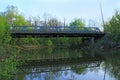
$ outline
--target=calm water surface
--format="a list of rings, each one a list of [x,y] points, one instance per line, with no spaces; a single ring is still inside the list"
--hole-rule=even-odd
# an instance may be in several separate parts
[[[22,60],[26,63],[18,67],[18,72],[17,70],[14,79],[17,80],[120,80],[120,59],[119,61],[120,56],[119,52],[114,52],[114,55],[111,51],[111,53],[98,53],[91,51],[83,51],[79,49],[64,49],[58,48],[60,49],[47,48],[47,49],[29,50],[21,51],[21,54],[19,55]]]

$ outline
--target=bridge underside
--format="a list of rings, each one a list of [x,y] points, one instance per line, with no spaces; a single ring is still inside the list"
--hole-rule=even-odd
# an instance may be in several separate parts
[[[106,34],[104,33],[11,33],[11,36],[14,38],[27,38],[34,37],[38,38],[49,37],[89,37],[100,38],[104,36]]]

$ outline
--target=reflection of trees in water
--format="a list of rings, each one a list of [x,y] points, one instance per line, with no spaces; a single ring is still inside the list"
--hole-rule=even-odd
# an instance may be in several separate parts
[[[44,80],[54,80],[56,77],[56,79],[60,77],[62,74],[62,72],[58,70],[59,71],[52,71],[54,70],[47,71],[46,69],[48,68],[44,67],[46,68],[42,68],[42,70],[44,70],[47,72],[42,72],[41,70],[41,68],[31,68],[23,71],[26,71],[23,73],[18,73],[20,74],[18,75],[23,74],[28,77],[32,80],[35,78],[37,78],[39,80],[43,79]],[[56,69],[55,68],[55,70],[56,70]],[[25,74],[25,72],[26,72],[26,73]]]
[[[86,51],[77,50],[79,49],[72,50],[67,48],[63,49],[57,49],[53,48],[55,49],[51,48],[43,48],[43,49],[29,50],[21,51],[20,55],[18,56],[21,56],[21,59],[32,60],[48,59],[52,59],[67,58],[71,58],[76,57],[74,58],[79,57],[85,57],[83,56],[88,57],[90,56],[90,58],[92,54],[93,56],[93,54],[85,52]]]
[[[86,52],[84,52],[80,50],[63,49],[55,49],[52,48],[48,49],[43,49],[33,50],[23,51],[23,52],[19,54],[19,58],[27,60],[34,60],[49,59],[57,59],[62,58],[67,59],[65,58],[70,58],[69,60],[73,61],[72,62],[71,64],[69,61],[60,62],[57,64],[54,62],[52,63],[56,65],[49,65],[51,64],[41,67],[37,62],[38,66],[34,65],[35,66],[30,66],[25,69],[23,68],[18,71],[18,73],[23,73],[21,72],[25,73],[20,76],[18,76],[17,80],[23,79],[27,76],[26,75],[30,77],[32,80],[32,78],[36,78],[38,77],[39,79],[43,78],[47,80],[52,80],[56,78],[56,79],[60,77],[61,76],[67,76],[71,74],[72,80],[74,77],[74,80],[75,80],[75,75],[73,74],[81,74],[85,75],[87,73],[88,69],[90,66],[89,71],[95,71],[99,70],[99,68],[103,54],[102,56],[100,56],[97,54],[93,55],[95,56],[90,55],[92,54],[85,51]],[[103,70],[107,72],[104,74],[110,74],[110,75],[115,77],[116,79],[120,80],[120,56],[119,51],[115,52],[112,52],[107,55],[104,54],[105,60],[104,64],[102,64]],[[85,59],[82,59],[77,62],[70,59],[78,58],[76,57],[83,58]],[[13,66],[18,65],[12,61],[9,60],[8,63],[12,65],[13,63]],[[7,65],[9,66],[5,66],[9,69],[10,67],[12,71],[12,66]],[[91,57],[93,60],[90,61]],[[6,67],[3,67],[0,69],[4,68]],[[103,79],[105,80],[105,78]],[[106,78],[106,75],[105,76]]]
[[[83,68],[79,68],[75,70],[72,71],[75,72],[77,74],[85,74],[86,72],[86,68],[85,67]]]
[[[81,74],[85,75],[87,72],[87,71],[91,71],[91,72],[96,70],[96,72],[98,68],[99,70],[98,66],[99,68],[102,61],[100,60],[97,61],[85,62],[79,65],[71,67],[72,71],[76,73],[77,74]],[[89,69],[90,70],[88,70],[88,69]]]
[[[31,77],[31,79],[36,78],[42,79],[43,78],[46,80],[55,80],[60,77],[62,76],[66,76],[70,75],[73,80],[77,80],[75,78],[75,74],[86,74],[84,73],[88,70],[86,69],[89,68],[99,67],[101,63],[101,59],[99,62],[99,60],[97,61],[84,61],[86,62],[82,61],[69,63],[62,62],[64,63],[58,64],[54,65],[56,64],[51,65],[53,64],[49,65],[51,64],[47,65],[41,65],[43,66],[37,65],[38,66],[34,65],[24,66],[20,69],[22,69],[20,73],[20,74],[24,74]],[[34,64],[38,64],[40,63],[36,63]],[[54,64],[54,61],[53,62]]]
[[[106,60],[103,66],[106,67],[107,73],[111,75],[112,76],[113,76],[118,80],[120,80],[120,51],[116,51],[118,52],[112,52],[105,56],[106,58]]]
[[[85,51],[82,51],[78,49],[74,49],[72,50],[67,48],[65,49],[60,49],[46,48],[42,49],[32,50],[24,51],[20,51],[23,53],[20,53],[21,59],[30,61],[34,61],[30,63],[28,63],[29,65],[25,67],[23,66],[18,73],[24,73],[24,75],[29,76],[34,76],[30,78],[37,78],[41,79],[44,78],[46,80],[52,80],[56,78],[56,79],[62,76],[62,77],[65,76],[69,76],[67,75],[71,76],[71,78],[72,80],[76,80],[75,78],[75,74],[79,74],[79,75],[87,73],[87,68],[91,69],[91,71],[95,69],[95,67],[99,67],[101,63],[102,58],[101,57],[100,55],[96,54],[93,56],[92,54]],[[40,64],[45,63],[42,65]],[[46,60],[47,59],[49,60]],[[35,61],[37,62],[34,62]]]
[[[69,58],[78,57],[85,57],[85,59],[84,58],[83,63],[88,64],[84,62],[86,61],[85,60],[90,59],[88,58],[92,55],[91,54],[77,50],[61,49],[57,50],[59,49],[52,49],[52,52],[50,49],[50,53],[48,53],[49,49],[48,51],[46,50],[38,50],[38,51],[36,50],[31,52],[31,54],[33,53],[32,57],[28,59],[31,59],[35,57],[36,58],[39,60],[40,59],[51,58],[49,59],[60,58],[67,58],[71,57]],[[107,73],[105,73],[104,74],[105,76],[103,77],[107,77],[106,76],[105,74],[111,74],[109,75],[113,76],[119,80],[120,80],[120,58],[119,60],[120,56],[119,51],[115,53],[112,52],[107,55],[107,54],[102,55],[105,57],[105,61],[102,65],[103,70]],[[66,75],[70,74],[67,72],[69,71],[64,71],[65,69],[68,70],[66,69],[70,70],[69,69],[75,73],[78,74],[83,74],[87,73],[87,68],[85,67],[89,65],[80,65],[82,66],[78,65],[76,66],[75,64],[71,64],[71,65],[69,64],[70,67],[70,68],[62,67],[66,65],[65,64],[69,63],[68,62],[65,63],[60,66],[59,64],[59,67],[51,67],[53,68],[48,70],[51,71],[51,74],[56,75],[57,77],[57,75],[61,76],[63,72],[65,76]],[[96,71],[96,72],[100,69],[96,67],[91,67],[93,68],[88,69],[91,71]],[[90,65],[95,65],[97,66],[98,63],[91,64],[93,63],[91,62],[90,61]],[[26,54],[29,54],[27,53],[26,53],[25,56],[29,56],[27,58],[31,56]],[[98,56],[100,55],[95,54],[95,56],[93,58],[97,57],[96,56],[96,55]],[[45,70],[47,70],[47,68],[42,69]],[[101,56],[99,57],[100,59],[101,57]],[[50,75],[50,74],[48,71],[49,75]],[[38,71],[40,70],[35,70]]]

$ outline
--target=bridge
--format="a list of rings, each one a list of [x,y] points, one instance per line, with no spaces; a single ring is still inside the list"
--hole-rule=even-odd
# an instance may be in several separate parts
[[[105,33],[100,31],[100,29],[96,27],[82,27],[66,26],[14,26],[12,27],[11,28],[10,33],[13,38],[19,38],[34,37],[90,37],[99,38],[103,37]]]

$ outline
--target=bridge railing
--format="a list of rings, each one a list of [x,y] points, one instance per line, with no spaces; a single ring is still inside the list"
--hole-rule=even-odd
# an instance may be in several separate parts
[[[101,32],[99,28],[97,27],[81,27],[67,26],[68,27],[62,26],[13,26],[12,28],[11,26],[11,31],[10,29],[11,33],[100,33]]]

